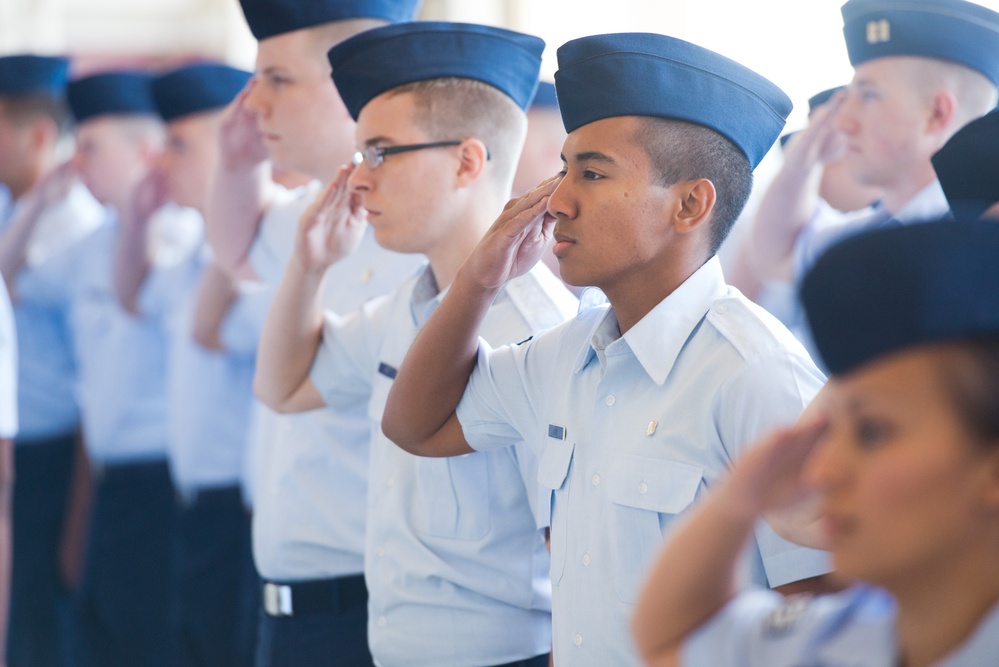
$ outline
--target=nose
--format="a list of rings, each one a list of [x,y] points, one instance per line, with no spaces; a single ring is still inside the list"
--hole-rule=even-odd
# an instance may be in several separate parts
[[[576,211],[571,194],[571,187],[568,183],[567,179],[563,177],[549,197],[547,208],[548,212],[554,217],[574,218]]]
[[[348,176],[347,184],[350,190],[360,192],[369,191],[372,186],[371,171],[366,162],[367,161],[361,160],[360,164],[355,166]]]
[[[835,431],[831,424],[817,444],[806,461],[802,473],[803,478],[806,484],[823,492],[827,492],[841,485],[845,476],[846,462],[844,455],[844,442],[841,434]]]
[[[266,88],[254,77],[252,84],[248,88],[243,102],[246,108],[259,115],[265,115],[269,108],[264,97],[263,89]]]
[[[834,127],[838,130],[848,135],[852,135],[856,134],[858,127],[856,116],[857,95],[848,88],[844,93],[843,99],[833,119]]]

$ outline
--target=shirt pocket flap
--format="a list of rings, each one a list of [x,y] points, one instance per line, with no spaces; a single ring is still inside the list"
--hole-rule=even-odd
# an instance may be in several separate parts
[[[612,462],[606,492],[609,499],[616,504],[668,514],[679,514],[693,502],[703,477],[703,469],[685,463],[626,454],[617,454]]]
[[[558,490],[562,487],[568,475],[573,455],[574,443],[569,441],[559,440],[551,440],[546,445],[539,463],[538,474],[538,480],[540,484],[549,489]]]

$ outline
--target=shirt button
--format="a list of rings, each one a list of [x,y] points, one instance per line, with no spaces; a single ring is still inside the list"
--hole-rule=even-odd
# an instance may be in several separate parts
[[[382,616],[378,618],[377,622],[379,627],[385,627],[387,624],[387,618],[384,616]]]
[[[581,646],[582,642],[583,642],[583,638],[581,634],[578,633],[574,635],[573,641],[576,646]]]
[[[379,547],[377,551],[377,554],[380,558],[385,556],[386,551],[384,547]]]
[[[612,393],[605,398],[605,402],[607,406],[612,406],[615,404],[616,400],[615,396]]]
[[[590,553],[584,553],[582,560],[584,566],[588,566],[590,564],[591,558],[589,554]]]
[[[389,476],[386,480],[385,483],[387,487],[391,487],[393,486],[395,481],[394,477]]]
[[[648,486],[646,482],[641,482],[638,487],[638,490],[640,494],[646,494],[648,490]]]
[[[715,312],[722,315],[726,314],[728,310],[726,305],[717,305],[715,308]]]
[[[592,485],[597,487],[600,483],[601,479],[599,474],[594,474],[591,479]]]

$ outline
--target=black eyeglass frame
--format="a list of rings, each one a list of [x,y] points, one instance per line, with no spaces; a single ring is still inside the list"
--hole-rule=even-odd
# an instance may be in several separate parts
[[[376,169],[383,163],[386,156],[408,152],[434,148],[459,146],[463,140],[455,140],[396,146],[369,146],[362,150],[356,151],[351,159],[355,166],[359,166],[363,161],[372,170]]]

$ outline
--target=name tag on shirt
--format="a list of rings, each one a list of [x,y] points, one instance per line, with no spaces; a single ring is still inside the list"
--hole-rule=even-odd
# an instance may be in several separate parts
[[[378,371],[381,374],[389,378],[394,380],[396,377],[399,370],[383,362],[379,364]]]
[[[548,437],[553,438],[559,440],[566,440],[566,427],[550,424],[548,426]]]

